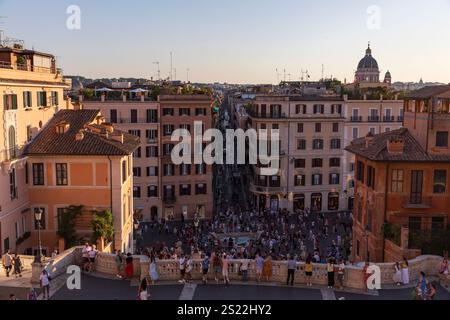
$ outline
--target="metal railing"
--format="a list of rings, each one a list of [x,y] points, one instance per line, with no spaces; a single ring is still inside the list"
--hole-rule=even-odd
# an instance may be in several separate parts
[[[362,122],[362,116],[351,116],[350,121],[353,122]]]
[[[383,118],[383,122],[393,122],[395,121],[395,117],[393,116],[384,116]]]
[[[369,116],[368,118],[368,122],[378,122],[380,121],[380,117],[378,116]]]
[[[8,62],[4,61],[0,61],[0,69],[8,69],[15,70],[32,72],[45,73],[49,73],[53,74],[62,72],[62,70],[54,67],[49,67],[51,68],[25,64],[21,64],[17,63],[15,64]]]

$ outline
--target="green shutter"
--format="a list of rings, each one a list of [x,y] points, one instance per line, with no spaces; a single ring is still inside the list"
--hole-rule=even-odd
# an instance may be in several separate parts
[[[17,96],[18,95],[14,94],[12,96],[12,110],[17,110]]]

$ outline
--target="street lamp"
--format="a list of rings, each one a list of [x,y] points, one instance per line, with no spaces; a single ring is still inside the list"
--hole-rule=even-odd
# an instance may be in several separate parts
[[[38,252],[36,256],[35,257],[35,263],[42,263],[42,248],[40,231],[41,227],[41,222],[43,210],[39,208],[40,209],[35,210],[34,215],[36,223],[37,221],[38,235]]]
[[[369,262],[369,236],[370,228],[368,224],[367,226],[366,224],[364,232],[365,230],[366,244],[366,262]]]

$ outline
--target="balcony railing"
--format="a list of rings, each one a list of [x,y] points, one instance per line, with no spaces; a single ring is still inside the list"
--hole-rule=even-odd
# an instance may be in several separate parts
[[[383,119],[384,122],[393,122],[395,121],[395,117],[393,116],[384,116]]]
[[[380,117],[378,116],[369,116],[368,118],[368,122],[378,122],[380,121]]]
[[[50,68],[31,65],[25,64],[15,64],[8,62],[4,61],[0,61],[0,69],[6,69],[24,71],[32,72],[45,73],[49,73],[53,74],[57,73],[61,73],[61,70],[53,67]]]
[[[403,198],[402,204],[403,208],[409,208],[413,209],[418,208],[418,209],[423,208],[431,208],[432,206],[432,197],[428,196],[413,195],[409,195],[404,197]]]
[[[266,113],[264,114],[256,112],[252,110],[247,110],[248,115],[253,118],[264,119],[286,119],[287,117],[288,116],[284,113]]]
[[[351,116],[350,121],[353,122],[362,122],[362,116]]]
[[[403,122],[404,118],[404,116],[398,116],[397,118],[397,122]]]
[[[113,123],[126,124],[134,123],[143,124],[156,124],[159,122],[155,121],[149,121],[145,118],[133,118],[119,117],[115,119],[109,119],[109,122]],[[111,121],[114,120],[116,121]]]

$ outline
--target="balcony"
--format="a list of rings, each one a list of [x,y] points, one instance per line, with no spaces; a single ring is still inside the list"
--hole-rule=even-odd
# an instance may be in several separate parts
[[[152,121],[154,120],[150,121],[148,119],[144,118],[133,118],[119,117],[115,119],[110,119],[111,124],[112,123],[127,124],[158,124],[158,122]]]
[[[403,122],[404,120],[404,116],[397,116],[397,122]]]
[[[384,116],[383,118],[383,122],[393,122],[395,121],[395,117],[393,116]]]
[[[54,67],[49,68],[45,67],[36,66],[27,64],[15,64],[5,61],[0,61],[0,69],[5,69],[22,71],[33,72],[42,73],[55,74],[57,73],[62,74],[62,70]]]
[[[362,122],[362,116],[351,116],[350,121],[353,122]]]
[[[172,205],[176,203],[176,196],[171,194],[164,194],[163,197],[163,202],[166,204]]]
[[[380,122],[380,117],[378,116],[369,116],[368,118],[368,122]]]
[[[404,196],[402,200],[402,207],[408,209],[424,209],[431,208],[432,206],[432,197],[428,196],[427,197],[418,195],[411,195],[407,196]]]

